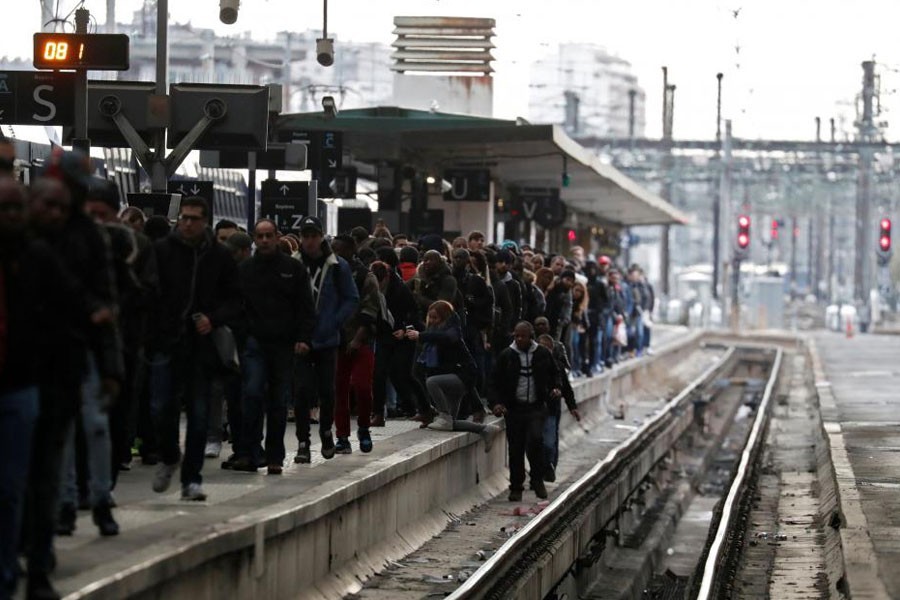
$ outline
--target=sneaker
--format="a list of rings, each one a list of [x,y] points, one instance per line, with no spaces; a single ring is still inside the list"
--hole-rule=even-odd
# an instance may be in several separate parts
[[[347,437],[339,437],[335,446],[334,452],[337,454],[352,454],[352,448],[349,441]],[[323,446],[324,449],[324,443]]]
[[[157,468],[154,478],[152,488],[156,493],[162,493],[168,490],[171,484],[172,477],[180,465],[177,463],[170,465],[162,463]]]
[[[492,424],[484,425],[484,428],[480,434],[484,442],[485,452],[488,453],[491,451],[492,447],[496,434],[500,432],[500,428],[497,426]]]
[[[70,503],[64,503],[60,505],[56,527],[56,534],[62,536],[72,536],[76,527],[77,513],[75,505]]]
[[[294,462],[298,464],[307,464],[311,463],[311,456],[310,451],[309,442],[300,443],[299,448],[294,458]]]
[[[231,462],[231,470],[245,472],[255,472],[259,469],[259,465],[251,459],[244,457],[240,457]]]
[[[537,498],[542,499],[548,499],[548,493],[544,484],[543,480],[539,480],[532,482],[531,487],[535,494]]]
[[[436,418],[427,425],[427,428],[438,431],[453,431],[453,421],[448,414],[439,414]]]
[[[204,454],[205,458],[218,458],[220,455],[222,446],[221,442],[208,442],[206,445]]]
[[[94,506],[92,510],[93,521],[98,528],[101,536],[114,536],[119,534],[119,526],[113,517],[110,502],[104,501]]]
[[[182,487],[181,499],[187,501],[205,501],[207,497],[200,483],[190,483]]]
[[[360,449],[363,453],[367,453],[371,452],[373,448],[373,444],[370,433],[369,429],[365,428],[360,428],[357,433],[357,436],[359,441]]]
[[[334,457],[336,449],[331,432],[326,433],[328,434],[321,435],[322,445],[321,450],[322,456],[326,459],[331,459]]]
[[[267,466],[267,475],[281,475],[283,471],[283,467],[282,464],[271,464]]]
[[[508,500],[511,502],[518,502],[522,500],[523,494],[521,490],[511,490],[509,493]]]

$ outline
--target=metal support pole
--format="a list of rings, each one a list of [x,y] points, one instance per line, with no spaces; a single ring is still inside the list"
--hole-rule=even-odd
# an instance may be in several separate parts
[[[668,72],[667,67],[662,67],[663,75],[663,143],[664,149],[662,170],[664,179],[661,196],[670,203],[672,199],[672,158],[671,154],[673,99],[675,86],[668,83]],[[670,229],[669,225],[664,225],[661,230],[660,247],[660,289],[663,297],[668,297],[670,290],[669,282],[670,274]]]
[[[256,179],[257,155],[255,151],[248,152],[248,190],[246,202],[247,226],[248,232],[254,227],[256,219],[255,211],[256,191]]]
[[[628,90],[629,100],[628,134],[630,143],[633,149],[635,137],[635,104],[637,91],[633,89]]]
[[[168,39],[167,35],[168,23],[168,0],[157,0],[157,30],[155,95],[160,96],[166,96],[168,89]],[[154,192],[166,192],[168,179],[166,171],[165,157],[166,143],[166,133],[164,128],[160,128],[155,137],[154,146],[155,150],[150,172],[151,186]]]
[[[871,222],[873,150],[869,147],[860,149],[859,158],[859,172],[857,186],[854,291],[854,295],[857,301],[868,302],[869,292],[872,286],[872,276],[875,248],[872,238],[873,229]],[[863,71],[862,116],[859,122],[859,133],[860,141],[867,142],[875,141],[876,128],[874,122],[875,70],[875,61],[866,61],[862,63]]]
[[[88,154],[90,153],[90,141],[88,137],[88,107],[87,70],[79,69],[75,75],[75,100],[74,104],[75,114],[73,148],[78,149]],[[75,10],[75,31],[79,34],[87,34],[90,15],[89,11],[83,7]]]
[[[790,284],[790,294],[792,299],[795,297],[797,281],[797,256],[798,232],[797,217],[792,215],[791,220],[791,238],[790,261],[790,276],[789,280]]]
[[[713,248],[712,271],[712,299],[719,299],[720,253],[720,245],[722,183],[720,177],[716,182],[716,188],[713,200],[713,212],[712,217],[713,239],[712,244]],[[720,167],[722,137],[721,132],[722,83],[723,73],[717,73],[717,106],[716,129],[716,139],[718,146],[716,153],[716,165]]]

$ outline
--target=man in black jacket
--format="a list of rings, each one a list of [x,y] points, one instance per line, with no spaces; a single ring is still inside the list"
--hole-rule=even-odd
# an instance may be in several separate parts
[[[194,197],[182,200],[176,231],[155,243],[144,271],[144,279],[154,298],[151,320],[153,325],[147,344],[151,362],[151,404],[158,433],[162,460],[153,482],[154,491],[161,493],[166,491],[182,457],[179,446],[179,404],[176,390],[183,390],[187,421],[184,458],[181,470],[182,500],[205,501],[201,475],[207,431],[210,396],[210,380],[213,372],[221,363],[212,336],[214,329],[234,322],[240,315],[240,296],[236,265],[228,250],[217,242],[206,226],[209,209],[204,199]]]
[[[555,366],[551,352],[534,341],[534,329],[529,322],[521,322],[514,328],[514,342],[501,352],[493,371],[497,403],[494,407],[495,416],[505,416],[509,452],[510,474],[510,501],[521,501],[525,477],[524,459],[527,453],[530,469],[531,488],[539,499],[548,498],[544,482],[544,472],[546,468],[543,446],[543,431],[549,403],[560,396],[560,390],[555,387]]]
[[[292,396],[293,355],[301,352],[301,343],[310,348],[315,321],[315,309],[308,272],[303,264],[279,251],[277,227],[273,221],[264,219],[257,222],[254,234],[257,254],[240,264],[239,275],[247,332],[247,339],[242,358],[243,386],[242,426],[241,445],[235,451],[238,457],[231,465],[234,470],[255,472],[263,457],[257,455],[262,437],[264,407],[266,420],[265,457],[269,475],[281,474],[285,455],[284,439],[288,404]]]

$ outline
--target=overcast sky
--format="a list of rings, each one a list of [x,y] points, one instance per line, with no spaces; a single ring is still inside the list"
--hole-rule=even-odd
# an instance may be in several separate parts
[[[827,120],[841,112],[852,122],[854,101],[861,87],[861,61],[875,57],[882,77],[884,120],[890,121],[889,139],[900,138],[900,100],[894,90],[900,87],[899,1],[893,0],[517,0],[329,0],[329,31],[342,40],[392,42],[392,16],[436,15],[496,18],[495,117],[527,116],[527,88],[530,63],[556,44],[567,41],[598,43],[630,62],[647,94],[647,135],[657,137],[661,130],[661,66],[669,66],[670,81],[677,85],[674,135],[678,138],[713,138],[715,131],[716,71],[725,72],[723,114],[734,121],[735,136],[754,138],[813,139],[815,115]],[[211,28],[224,35],[252,31],[255,38],[272,39],[279,30],[321,29],[322,2],[318,0],[244,0],[236,25],[224,26],[218,20],[217,0],[170,0],[171,19]],[[29,56],[31,51],[31,35],[40,26],[39,0],[17,0],[14,16],[5,11],[4,34],[0,38],[0,55]],[[117,0],[118,21],[129,21],[142,0]],[[86,5],[101,23],[105,20],[106,0],[86,0]],[[76,6],[76,0],[59,0],[63,15]]]

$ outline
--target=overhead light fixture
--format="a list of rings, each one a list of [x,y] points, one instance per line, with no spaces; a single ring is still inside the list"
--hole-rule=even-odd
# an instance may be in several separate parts
[[[430,175],[426,177],[426,183],[430,185],[434,185],[436,182],[436,178],[433,176]]]

